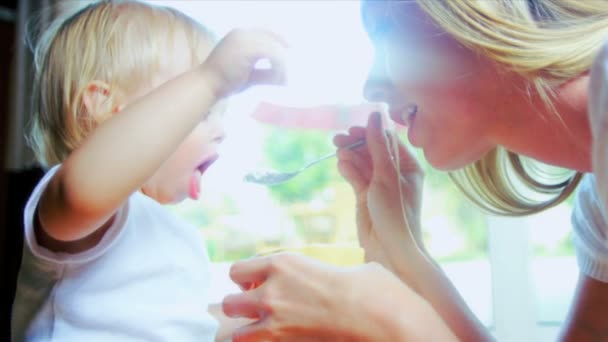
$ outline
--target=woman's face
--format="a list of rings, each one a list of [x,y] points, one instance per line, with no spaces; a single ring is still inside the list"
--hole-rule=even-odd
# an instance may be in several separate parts
[[[501,74],[493,63],[461,45],[433,22],[414,1],[369,1],[363,3],[363,22],[374,45],[375,60],[364,89],[365,97],[371,101],[387,102],[392,120],[408,126],[408,138],[414,146],[422,148],[427,159],[436,169],[450,170],[460,168],[479,159],[496,145],[493,141],[497,126],[508,106],[508,94],[503,92],[501,85],[508,81],[505,73]],[[415,114],[407,113],[413,103],[418,107]]]

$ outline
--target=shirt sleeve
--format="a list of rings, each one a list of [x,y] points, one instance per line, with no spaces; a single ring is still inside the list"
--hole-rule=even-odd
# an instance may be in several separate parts
[[[605,209],[608,204],[608,42],[601,49],[592,66],[590,74],[590,82],[588,100],[589,120],[593,138],[592,147],[592,155],[593,171],[596,176],[599,197],[599,201],[603,202]]]
[[[576,250],[576,254],[579,267],[582,273],[597,280],[608,283],[608,221],[598,197],[596,180],[594,175],[589,174],[585,176],[579,187],[572,216],[572,223],[574,231],[573,240]]]
[[[108,229],[97,245],[85,251],[73,254],[72,253],[56,252],[42,246],[38,242],[35,233],[34,226],[37,213],[37,208],[42,194],[55,173],[59,170],[59,164],[48,171],[40,181],[32,192],[24,209],[24,239],[26,246],[34,257],[40,260],[56,264],[63,264],[82,263],[91,261],[97,258],[108,250],[119,237],[126,224],[128,216],[128,200],[117,212],[113,223]]]

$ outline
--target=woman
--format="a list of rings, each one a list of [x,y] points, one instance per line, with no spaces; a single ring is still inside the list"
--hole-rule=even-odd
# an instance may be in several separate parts
[[[604,65],[608,54],[601,46],[608,37],[608,1],[549,0],[518,0],[466,1],[420,0],[403,2],[369,1],[363,2],[363,22],[375,46],[376,60],[364,90],[368,100],[388,102],[392,120],[408,125],[408,141],[422,150],[433,167],[450,172],[457,185],[476,203],[490,212],[508,215],[532,214],[560,203],[572,193],[586,173],[595,168],[601,190],[608,186],[605,181],[604,124],[591,132],[588,115],[596,122],[603,122],[606,80]],[[334,139],[338,148],[366,135],[368,148],[355,151],[340,151],[338,168],[354,188],[357,198],[358,233],[368,261],[377,261],[399,278],[402,284],[372,264],[350,269],[332,269],[290,254],[241,262],[232,267],[231,276],[238,284],[261,283],[256,289],[225,298],[224,309],[228,315],[260,318],[257,322],[241,329],[235,337],[237,341],[269,337],[274,340],[321,339],[386,340],[488,340],[492,337],[466,306],[455,289],[426,252],[420,234],[420,207],[422,172],[412,155],[394,139],[385,139],[379,114],[374,114],[366,128],[356,127]],[[577,292],[562,336],[564,340],[601,339],[608,334],[608,301],[608,260],[608,225],[604,220],[593,175],[584,177],[573,216],[575,243],[581,271]],[[566,179],[551,183],[541,178],[522,156],[573,171]],[[399,178],[395,170],[393,158],[399,162]],[[590,72],[593,60],[599,60]]]

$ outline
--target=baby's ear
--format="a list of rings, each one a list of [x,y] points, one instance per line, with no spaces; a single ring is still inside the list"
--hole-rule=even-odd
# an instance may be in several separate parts
[[[82,93],[82,104],[88,113],[94,118],[97,123],[101,123],[115,113],[116,105],[113,103],[114,99],[110,91],[110,87],[107,83],[100,81],[91,81],[86,86]]]

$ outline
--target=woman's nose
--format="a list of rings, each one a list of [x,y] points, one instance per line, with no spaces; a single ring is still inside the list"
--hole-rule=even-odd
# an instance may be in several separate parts
[[[384,67],[377,56],[372,68],[369,73],[366,81],[363,88],[363,94],[366,99],[371,102],[386,102],[389,100],[391,88],[391,82],[387,79],[386,74]]]
[[[368,78],[364,85],[363,94],[366,99],[371,102],[387,102],[389,98],[390,85],[387,81],[383,80],[376,79],[369,77]]]

